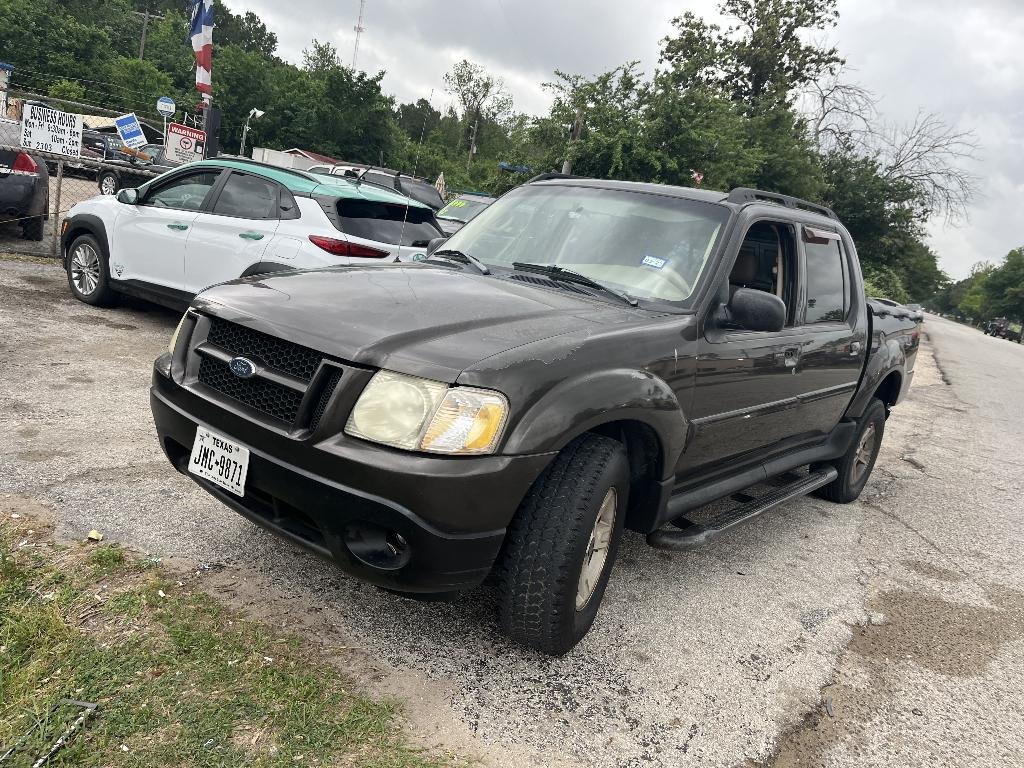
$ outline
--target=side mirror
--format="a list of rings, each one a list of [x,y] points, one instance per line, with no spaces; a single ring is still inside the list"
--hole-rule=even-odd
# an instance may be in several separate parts
[[[745,330],[752,331],[777,332],[784,327],[786,319],[786,308],[784,302],[775,295],[763,291],[746,288],[737,288],[725,309],[730,323]]]
[[[426,248],[426,255],[428,256],[436,251],[447,241],[448,237],[435,237],[428,241]]]
[[[117,193],[116,198],[118,202],[129,205],[134,205],[138,203],[139,197],[138,189],[132,188],[124,188]]]

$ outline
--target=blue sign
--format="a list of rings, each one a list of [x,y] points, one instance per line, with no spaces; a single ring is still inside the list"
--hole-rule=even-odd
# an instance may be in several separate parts
[[[176,104],[172,98],[164,96],[157,99],[156,108],[158,113],[165,117],[170,117],[174,115],[176,110]]]
[[[115,124],[118,133],[125,145],[130,148],[137,148],[146,144],[147,142],[140,123],[137,117],[133,112],[119,117],[115,119]]]

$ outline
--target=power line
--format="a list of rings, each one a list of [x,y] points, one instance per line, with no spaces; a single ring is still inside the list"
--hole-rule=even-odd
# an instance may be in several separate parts
[[[72,81],[100,86],[110,89],[114,89],[139,96],[149,97],[153,94],[147,92],[136,90],[127,86],[64,75],[55,75],[51,73],[44,73],[21,67],[15,64],[15,78],[23,73],[28,74],[30,79],[43,81],[58,82],[62,80]]]

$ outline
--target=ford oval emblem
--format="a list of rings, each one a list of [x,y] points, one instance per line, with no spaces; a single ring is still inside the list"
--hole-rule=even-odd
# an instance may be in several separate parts
[[[244,357],[235,357],[229,363],[229,367],[232,373],[237,377],[243,379],[248,379],[255,375],[257,371],[257,367],[255,363]]]

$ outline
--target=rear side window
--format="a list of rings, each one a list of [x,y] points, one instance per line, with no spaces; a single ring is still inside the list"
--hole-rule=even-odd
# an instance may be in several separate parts
[[[364,174],[362,178],[371,183],[392,189],[396,188],[394,177],[370,171]]]
[[[278,218],[278,188],[276,184],[262,178],[233,172],[222,189],[212,212],[220,215],[252,219],[271,219]]]
[[[848,307],[846,280],[842,253],[839,241],[835,239],[808,241],[805,229],[804,245],[806,257],[807,284],[806,323],[840,322],[845,319]]]
[[[336,203],[342,229],[345,233],[358,237],[392,245],[405,245],[424,244],[431,239],[443,235],[435,223],[432,211],[428,209],[356,199],[341,199]]]

